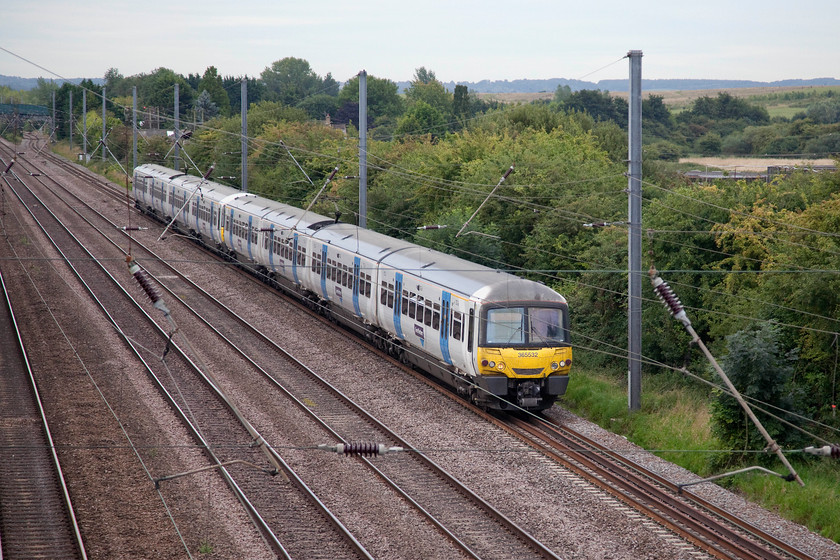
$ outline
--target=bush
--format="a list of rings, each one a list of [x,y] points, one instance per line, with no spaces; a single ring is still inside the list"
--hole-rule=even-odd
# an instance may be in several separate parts
[[[782,347],[778,327],[763,322],[726,337],[729,353],[721,362],[721,366],[734,386],[745,398],[750,397],[762,402],[762,408],[769,409],[768,405],[786,410],[793,410],[793,404],[787,392],[788,384],[794,370],[795,353],[786,353]],[[733,396],[717,390],[712,405],[712,428],[714,434],[726,448],[735,451],[754,451],[763,449],[768,444]],[[798,432],[792,432],[778,419],[757,413],[760,421],[770,436],[779,443],[798,443]]]

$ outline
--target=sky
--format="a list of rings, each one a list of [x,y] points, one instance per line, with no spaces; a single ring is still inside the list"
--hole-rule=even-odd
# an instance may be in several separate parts
[[[124,76],[143,75],[163,66],[181,74],[202,74],[211,65],[223,76],[258,76],[275,61],[288,57],[305,59],[316,74],[344,82],[365,69],[370,75],[395,81],[410,81],[419,66],[432,71],[442,82],[560,78],[596,81],[629,77],[628,50],[643,50],[642,77],[646,79],[728,79],[766,81],[828,77],[840,78],[840,13],[835,0],[813,0],[803,3],[774,0],[685,1],[551,0],[423,0],[411,2],[400,0],[238,0],[153,0],[68,2],[64,0],[2,0],[0,30],[0,74],[23,77],[68,78],[102,78],[111,67]]]

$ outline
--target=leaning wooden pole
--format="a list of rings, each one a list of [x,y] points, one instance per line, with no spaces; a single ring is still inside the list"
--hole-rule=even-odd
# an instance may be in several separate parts
[[[726,385],[731,395],[735,397],[742,408],[767,442],[767,449],[775,453],[783,464],[788,469],[790,476],[786,480],[794,480],[804,487],[804,483],[784,455],[780,447],[768,433],[742,396],[732,383],[693,328],[689,319],[680,301],[668,284],[658,276],[658,272],[652,267],[649,272],[650,277],[655,292],[674,318],[682,323],[692,338],[692,342],[696,343]]]

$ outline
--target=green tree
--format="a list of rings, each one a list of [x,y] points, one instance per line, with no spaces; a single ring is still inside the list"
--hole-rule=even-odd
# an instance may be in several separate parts
[[[395,123],[397,118],[404,112],[404,103],[402,98],[398,93],[398,85],[390,80],[367,75],[368,126]],[[339,95],[339,110],[336,122],[349,122],[358,128],[359,76],[353,76],[341,89]]]
[[[840,99],[825,99],[811,105],[807,108],[806,113],[807,117],[820,124],[831,124],[840,122]]]
[[[218,74],[217,69],[213,66],[209,66],[205,71],[196,88],[197,92],[207,92],[211,101],[216,108],[216,113],[212,115],[207,111],[209,107],[205,102],[203,106],[205,120],[219,114],[227,117],[230,113],[230,101],[227,92],[224,87],[222,79]]]
[[[570,86],[566,85],[558,85],[556,89],[554,94],[553,101],[559,104],[563,103],[571,97],[572,93]]]
[[[596,120],[610,120],[616,122],[621,128],[626,128],[628,119],[628,103],[624,99],[613,97],[607,92],[596,90],[582,90],[573,93],[563,102],[562,108],[567,111],[575,111],[587,113]]]
[[[796,356],[786,353],[780,341],[781,335],[778,328],[766,323],[755,325],[726,337],[729,352],[721,361],[721,366],[734,386],[744,397],[756,399],[762,402],[765,409],[769,404],[775,410],[794,410],[787,386],[793,372],[793,364]],[[735,398],[717,390],[712,405],[712,424],[713,432],[727,449],[753,451],[766,447],[766,441],[749,419]],[[775,418],[762,415],[758,418],[771,437],[782,445],[799,441],[798,433],[790,430]]]
[[[399,120],[395,132],[398,137],[424,135],[430,135],[433,139],[445,133],[448,127],[448,123],[444,115],[436,108],[424,101],[420,100],[413,104]]]
[[[162,118],[166,115],[170,116],[160,125],[164,127],[171,127],[171,119],[174,114],[174,84],[179,84],[179,114],[182,119],[187,118],[192,107],[195,93],[184,77],[167,68],[158,68],[149,75],[141,76],[139,81],[138,94],[141,106],[152,107],[157,107],[160,111]]]
[[[308,97],[316,94],[323,93],[325,89],[331,91],[335,89],[336,83],[329,74],[327,82],[314,72],[306,60],[292,57],[287,57],[274,62],[261,73],[261,78],[267,89],[267,98],[294,107]]]
[[[421,101],[433,108],[441,115],[446,122],[452,114],[453,98],[452,94],[447,91],[442,83],[435,78],[434,72],[427,70],[422,66],[416,70],[414,79],[405,93],[409,107],[417,104]]]
[[[709,132],[697,140],[696,146],[699,152],[704,155],[716,155],[721,153],[722,147],[722,139],[719,133],[713,132]]]
[[[198,122],[203,123],[208,120],[213,118],[219,114],[219,109],[216,104],[212,101],[211,97],[207,90],[203,90],[196,100],[195,106]]]
[[[459,119],[464,120],[470,117],[470,109],[471,109],[468,90],[467,86],[463,85],[456,85],[453,96],[453,115]]]
[[[117,68],[111,67],[106,72],[104,76],[106,90],[108,93],[109,97],[123,96],[131,94],[130,88],[127,88],[124,76],[119,71]]]

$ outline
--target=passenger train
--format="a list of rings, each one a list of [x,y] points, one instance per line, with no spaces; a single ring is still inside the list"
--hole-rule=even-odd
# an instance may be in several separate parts
[[[548,408],[566,391],[572,359],[566,299],[544,285],[405,241],[225,186],[158,165],[139,165],[134,172],[133,194],[137,208],[173,226],[234,261],[357,333],[392,355],[436,377],[483,408],[539,411]]]

